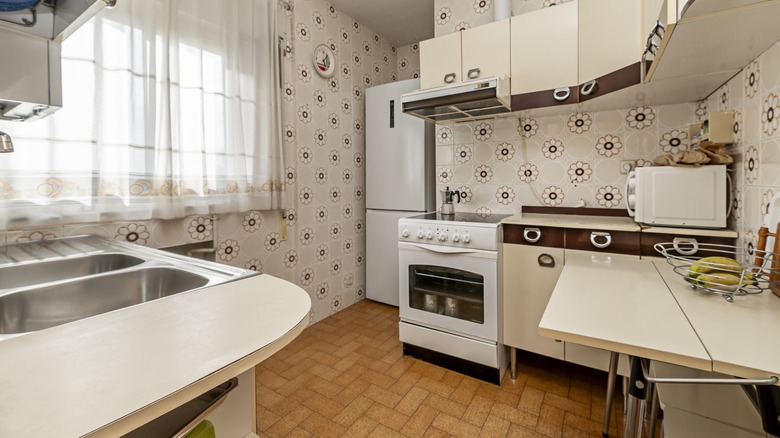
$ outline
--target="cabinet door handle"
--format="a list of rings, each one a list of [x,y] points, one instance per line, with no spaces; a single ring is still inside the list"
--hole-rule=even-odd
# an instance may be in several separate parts
[[[538,264],[543,267],[548,267],[552,268],[555,267],[555,260],[552,255],[545,253],[543,253],[538,256]]]
[[[564,101],[569,98],[570,94],[570,89],[567,87],[564,87],[560,88],[556,88],[553,92],[553,96],[556,101]]]
[[[468,69],[467,76],[470,79],[475,79],[479,77],[480,73],[480,68],[473,68],[469,70]]]
[[[525,228],[523,232],[523,236],[526,241],[530,243],[535,243],[539,241],[541,237],[541,230],[538,228],[531,227],[529,228]]]
[[[581,87],[580,94],[586,96],[591,94],[596,89],[597,85],[597,84],[596,80],[592,80],[587,82]]]
[[[454,82],[456,75],[455,73],[449,73],[444,76],[444,82],[449,84],[450,83]]]
[[[593,246],[597,248],[603,249],[609,247],[611,243],[611,237],[610,233],[606,232],[595,232],[595,231],[591,233],[590,240]],[[604,240],[602,243],[597,240],[602,237]]]
[[[691,255],[696,254],[699,248],[697,239],[693,238],[683,238],[677,237],[673,239],[673,247],[679,254],[684,255]]]

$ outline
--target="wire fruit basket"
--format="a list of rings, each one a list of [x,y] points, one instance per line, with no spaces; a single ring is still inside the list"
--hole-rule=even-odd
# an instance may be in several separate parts
[[[695,289],[705,292],[722,295],[729,302],[733,301],[733,296],[757,294],[770,290],[780,297],[780,241],[777,237],[780,233],[780,223],[776,233],[771,233],[764,227],[759,230],[759,239],[753,263],[742,263],[738,260],[750,260],[752,255],[744,252],[732,245],[699,243],[694,239],[676,239],[672,242],[654,244],[655,249],[666,258],[668,263],[673,266],[674,271]],[[766,251],[767,239],[770,236],[774,237],[774,251]]]

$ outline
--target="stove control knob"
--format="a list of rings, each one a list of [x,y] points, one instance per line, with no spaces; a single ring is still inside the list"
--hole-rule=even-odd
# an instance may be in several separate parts
[[[464,234],[463,238],[463,242],[467,244],[471,242],[471,236],[468,234]]]
[[[408,238],[410,235],[410,231],[406,228],[404,228],[401,233],[401,234],[403,238]]]
[[[456,233],[452,235],[452,241],[457,243],[458,242],[460,241],[460,235]]]
[[[432,231],[428,231],[426,235],[426,238],[429,240],[433,239],[433,235]]]
[[[425,235],[423,231],[422,230],[418,230],[417,234],[417,238],[419,239],[423,239]]]
[[[446,233],[441,232],[437,234],[439,235],[437,236],[439,241],[444,242],[446,241],[448,236],[447,235]]]

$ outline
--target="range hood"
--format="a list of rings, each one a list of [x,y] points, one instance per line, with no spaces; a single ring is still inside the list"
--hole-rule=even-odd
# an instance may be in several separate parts
[[[493,77],[482,79],[474,80],[446,86],[416,91],[402,95],[401,100],[403,112],[436,123],[450,123],[475,120],[494,117],[498,115],[510,113],[511,109],[508,78],[502,77]]]

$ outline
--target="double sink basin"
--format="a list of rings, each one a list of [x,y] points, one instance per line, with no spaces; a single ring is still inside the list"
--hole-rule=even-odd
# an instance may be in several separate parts
[[[138,246],[91,236],[79,236],[44,241],[13,244],[0,246],[0,340],[48,328],[178,294],[234,280],[255,274],[254,272]]]

